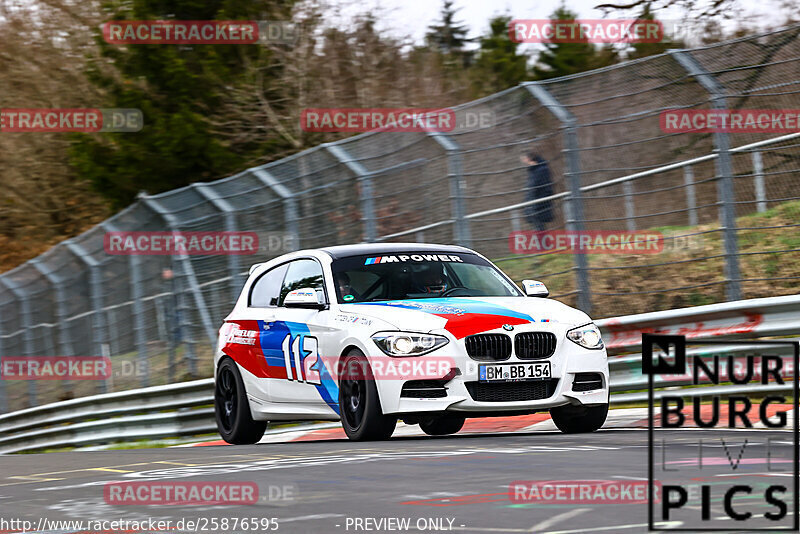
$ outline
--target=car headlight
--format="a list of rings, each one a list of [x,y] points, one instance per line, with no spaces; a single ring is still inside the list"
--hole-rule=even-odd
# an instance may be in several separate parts
[[[588,349],[602,349],[604,346],[599,328],[593,323],[590,323],[579,327],[568,330],[566,334],[567,338],[579,345]]]
[[[403,332],[379,332],[372,336],[372,338],[379,348],[388,355],[393,356],[418,356],[435,350],[447,344],[448,340],[446,337],[438,335]]]

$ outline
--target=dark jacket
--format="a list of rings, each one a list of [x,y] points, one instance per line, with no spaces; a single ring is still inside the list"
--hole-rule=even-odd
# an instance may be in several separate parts
[[[553,186],[548,165],[546,161],[538,155],[534,158],[539,164],[534,166],[529,166],[528,171],[527,196],[528,201],[553,195]],[[554,217],[552,202],[550,200],[525,207],[525,215],[529,223],[535,226],[539,223],[545,223],[553,221]]]

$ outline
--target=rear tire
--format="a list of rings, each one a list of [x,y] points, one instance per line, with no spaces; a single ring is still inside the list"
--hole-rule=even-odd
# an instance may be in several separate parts
[[[427,434],[431,436],[443,436],[457,433],[462,429],[466,418],[457,416],[447,415],[437,417],[425,418],[420,423],[420,428]]]
[[[353,441],[375,441],[386,440],[390,438],[397,424],[397,418],[383,414],[374,377],[367,359],[359,349],[353,349],[343,358],[339,394],[339,403],[342,426],[349,439]]]
[[[608,403],[603,405],[587,407],[579,407],[568,405],[550,409],[550,413],[554,423],[558,427],[561,432],[569,434],[574,433],[586,433],[593,432],[601,428],[607,417],[609,407]]]
[[[220,362],[215,383],[215,415],[218,429],[222,439],[231,444],[253,444],[260,441],[266,429],[267,421],[255,421],[252,416],[242,377],[235,362],[229,358],[225,358]]]

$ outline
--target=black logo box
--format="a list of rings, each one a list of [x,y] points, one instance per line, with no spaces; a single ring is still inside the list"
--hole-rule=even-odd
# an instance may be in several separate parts
[[[731,527],[719,528],[656,528],[653,513],[654,491],[654,452],[653,448],[654,438],[654,374],[676,374],[685,373],[687,365],[686,350],[687,341],[685,336],[676,335],[642,334],[642,373],[648,375],[648,530],[668,532],[711,532],[730,531]],[[793,408],[794,412],[793,441],[794,492],[793,497],[794,510],[792,527],[751,528],[734,528],[738,531],[800,531],[800,410],[799,403],[800,389],[798,380],[800,373],[800,342],[777,340],[773,341],[731,340],[720,341],[688,340],[689,345],[724,346],[740,345],[772,347],[784,345],[792,347],[794,360],[793,379]],[[659,348],[667,355],[671,346],[675,348],[675,360],[672,364],[660,356],[657,364],[653,363],[653,347]]]

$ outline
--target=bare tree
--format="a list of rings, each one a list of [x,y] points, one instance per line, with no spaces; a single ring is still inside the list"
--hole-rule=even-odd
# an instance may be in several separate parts
[[[99,2],[42,0],[37,2],[1,0],[0,7],[0,108],[66,108],[97,107],[101,97],[88,81],[84,71],[85,57],[95,52],[90,29],[100,23]],[[2,169],[0,195],[0,250],[5,250],[0,259],[0,269],[7,268],[44,250],[62,238],[71,236],[108,215],[98,198],[68,165],[69,134],[59,133],[0,133],[0,165]]]

